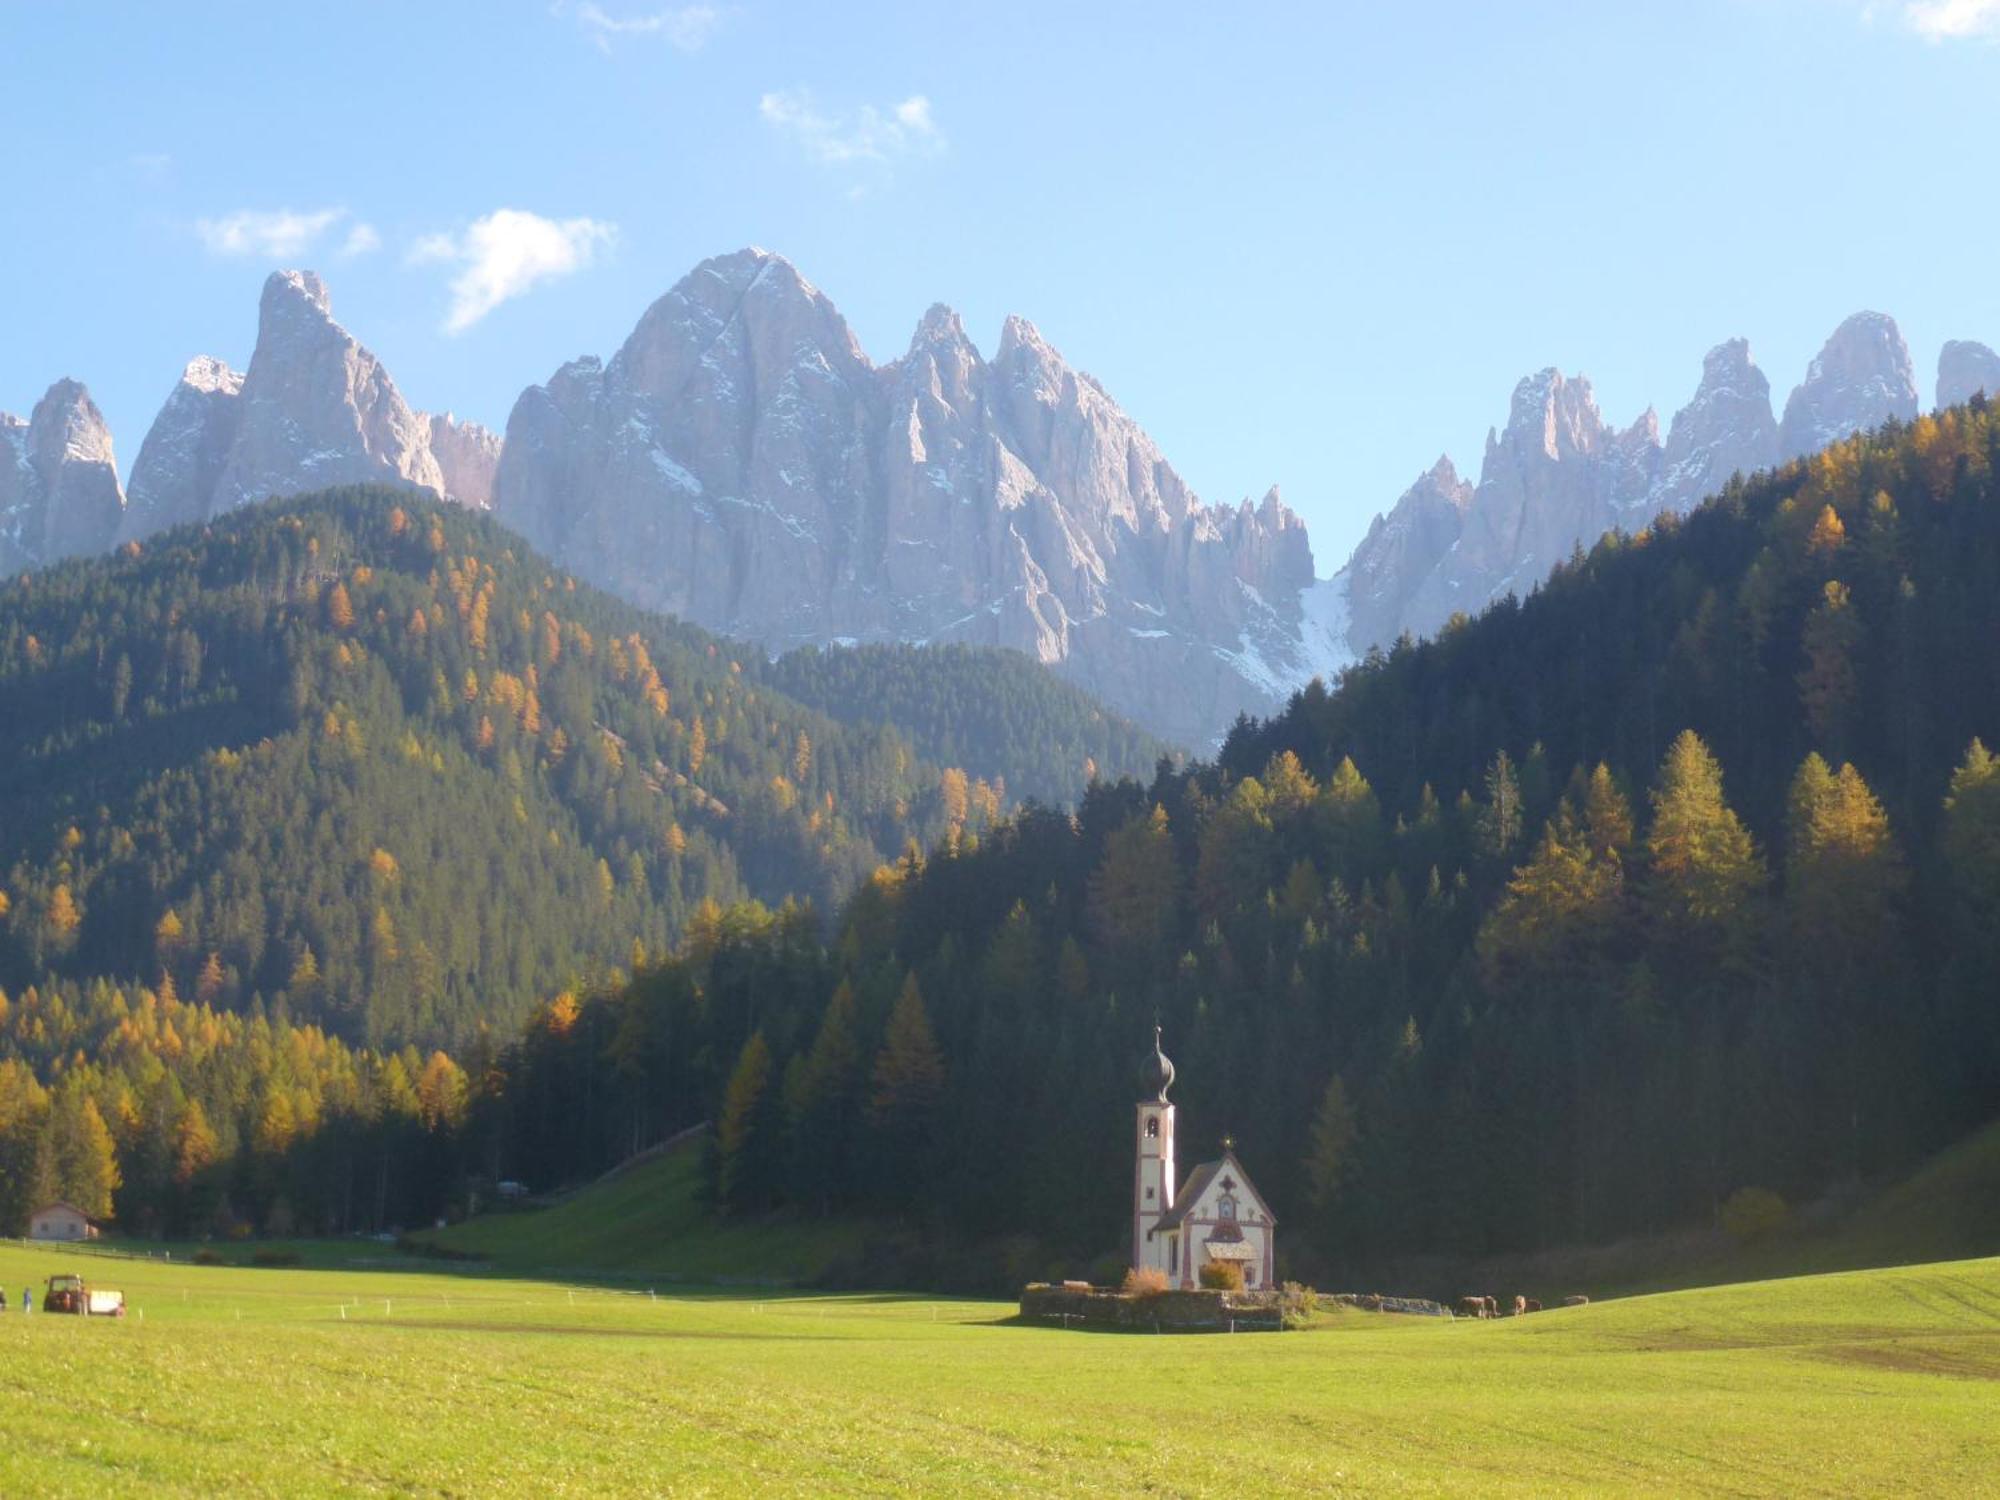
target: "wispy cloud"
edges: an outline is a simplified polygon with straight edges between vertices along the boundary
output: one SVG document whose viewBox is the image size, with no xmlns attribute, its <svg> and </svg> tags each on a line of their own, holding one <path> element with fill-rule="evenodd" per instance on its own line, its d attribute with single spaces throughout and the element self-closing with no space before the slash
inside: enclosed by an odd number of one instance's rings
<svg viewBox="0 0 2000 1500">
<path fill-rule="evenodd" d="M 886 167 L 901 159 L 939 155 L 946 149 L 946 140 L 936 124 L 928 98 L 917 93 L 886 109 L 867 104 L 849 113 L 823 113 L 807 90 L 772 91 L 760 97 L 759 112 L 766 123 L 796 144 L 813 161 L 829 167 L 873 166 Z"/>
<path fill-rule="evenodd" d="M 719 8 L 705 3 L 693 3 L 616 16 L 597 4 L 586 0 L 574 8 L 575 19 L 596 47 L 608 54 L 618 41 L 635 38 L 657 38 L 684 52 L 699 51 L 723 19 Z"/>
<path fill-rule="evenodd" d="M 1919 35 L 1933 42 L 1975 39 L 2000 40 L 2000 0 L 1908 0 L 1900 7 L 1905 21 Z"/>
<path fill-rule="evenodd" d="M 471 222 L 461 234 L 433 233 L 415 240 L 404 257 L 407 265 L 452 264 L 461 268 L 450 284 L 452 303 L 443 328 L 453 335 L 464 332 L 504 302 L 519 296 L 543 282 L 567 276 L 592 265 L 599 250 L 608 247 L 616 237 L 615 224 L 581 217 L 558 221 L 517 209 L 502 209 Z"/>
<path fill-rule="evenodd" d="M 345 209 L 329 208 L 302 212 L 289 209 L 269 210 L 240 210 L 219 218 L 198 220 L 195 227 L 197 234 L 211 254 L 272 259 L 294 259 L 310 249 L 345 213 Z"/>
<path fill-rule="evenodd" d="M 357 222 L 350 229 L 338 253 L 346 260 L 373 253 L 381 248 L 382 238 L 373 225 L 366 222 Z"/>
</svg>

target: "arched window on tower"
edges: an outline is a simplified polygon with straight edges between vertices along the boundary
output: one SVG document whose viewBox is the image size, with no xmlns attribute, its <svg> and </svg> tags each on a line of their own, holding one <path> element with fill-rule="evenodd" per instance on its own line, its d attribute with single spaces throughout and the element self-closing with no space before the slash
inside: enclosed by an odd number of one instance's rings
<svg viewBox="0 0 2000 1500">
<path fill-rule="evenodd" d="M 1149 1116 L 1146 1122 L 1145 1135 L 1148 1139 L 1157 1139 L 1160 1133 L 1159 1126 L 1159 1118 L 1155 1116 Z"/>
</svg>

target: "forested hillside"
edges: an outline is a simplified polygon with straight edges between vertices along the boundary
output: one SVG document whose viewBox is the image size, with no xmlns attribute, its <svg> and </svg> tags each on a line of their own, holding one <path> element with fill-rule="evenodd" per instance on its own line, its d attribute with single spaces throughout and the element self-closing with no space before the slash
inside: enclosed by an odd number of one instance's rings
<svg viewBox="0 0 2000 1500">
<path fill-rule="evenodd" d="M 1171 747 L 1103 707 L 1081 690 L 1015 650 L 957 645 L 926 646 L 877 644 L 850 648 L 802 649 L 787 653 L 765 670 L 765 680 L 798 701 L 855 727 L 894 726 L 933 764 L 953 766 L 1003 787 L 1011 800 L 1067 806 L 1090 780 L 1150 775 L 1159 757 L 1173 754 Z"/>
<path fill-rule="evenodd" d="M 0 1211 L 35 1181 L 89 1190 L 108 1149 L 134 1223 L 344 1227 L 434 1211 L 480 1180 L 578 1181 L 697 1120 L 716 1122 L 709 1181 L 720 1212 L 866 1213 L 907 1222 L 912 1240 L 860 1270 L 892 1280 L 1002 1280 L 1122 1249 L 1136 1065 L 1157 1015 L 1178 1066 L 1184 1158 L 1199 1161 L 1228 1133 L 1278 1212 L 1295 1269 L 1421 1252 L 1484 1254 L 1709 1222 L 1731 1201 L 1764 1217 L 1899 1170 L 1993 1116 L 2000 1093 L 2000 781 L 2000 418 L 1979 403 L 1834 448 L 1725 494 L 1682 523 L 1603 543 L 1530 598 L 1379 658 L 1232 737 L 1218 763 L 1093 787 L 1073 815 L 1034 807 L 873 870 L 827 936 L 808 910 L 701 903 L 672 954 L 538 1006 L 517 1041 L 479 1035 L 461 1060 L 350 1051 L 313 1029 L 210 1013 L 247 971 L 210 933 L 250 858 L 185 886 L 139 877 L 201 853 L 170 820 L 282 746 L 313 776 L 376 761 L 433 779 L 432 748 L 531 821 L 519 848 L 589 851 L 547 909 L 442 919 L 576 942 L 625 910 L 616 816 L 666 801 L 678 827 L 730 825 L 695 796 L 752 806 L 772 753 L 795 742 L 775 696 L 691 634 L 639 634 L 665 704 L 610 606 L 493 552 L 472 568 L 476 521 L 373 499 L 343 520 L 334 501 L 253 518 L 116 565 L 133 586 L 92 592 L 83 568 L 9 588 L 50 602 L 3 642 L 9 681 L 33 671 L 72 714 L 7 722 L 35 776 L 10 789 L 7 826 L 38 854 L 9 875 L 13 963 L 73 964 L 94 919 L 159 970 L 153 985 L 17 989 L 0 1038 L 22 1065 L 0 1078 Z M 308 853 L 372 903 L 351 993 L 408 971 L 400 830 L 455 826 L 416 800 L 366 824 L 345 800 L 308 827 Z M 856 861 L 906 832 L 944 835 L 951 812 L 881 736 L 862 738 L 836 798 Z M 217 756 L 190 733 L 177 789 L 121 790 L 119 745 L 141 724 L 169 742 L 208 714 L 248 749 Z M 161 1164 L 159 1120 L 197 1143 L 213 1096 L 235 1143 L 184 1173 Z M 199 567 L 213 579 L 196 676 L 168 579 Z M 379 1199 L 318 1185 L 322 1152 Z M 814 765 L 853 732 L 813 717 Z M 946 1241 L 980 1243 L 983 1264 L 925 1259 Z M 91 767 L 90 793 L 59 792 L 63 760 Z M 673 872 L 628 832 L 649 887 Z M 639 762 L 661 783 L 643 801 L 620 768 Z M 239 679 L 274 684 L 267 706 L 233 690 Z"/>
<path fill-rule="evenodd" d="M 348 490 L 241 513 L 0 585 L 0 987 L 110 976 L 227 1009 L 261 1001 L 355 1041 L 461 1045 L 483 1024 L 510 1035 L 533 1003 L 668 946 L 702 902 L 809 900 L 828 913 L 853 883 L 912 840 L 928 844 L 996 817 L 1003 793 L 981 777 L 926 761 L 908 739 L 876 722 L 846 726 L 789 700 L 723 642 L 616 602 L 555 572 L 491 520 L 401 492 Z M 1061 771 L 1042 761 L 1016 767 L 1000 754 L 991 774 L 1060 794 Z M 1083 757 L 1119 731 L 1071 739 L 1070 796 L 1084 783 Z M 920 655 L 899 664 L 904 683 L 922 680 Z M 1081 724 L 1071 691 L 1048 685 Z"/>
<path fill-rule="evenodd" d="M 715 1189 L 727 1208 L 865 1206 L 1084 1253 L 1120 1245 L 1135 1066 L 1157 1013 L 1179 1068 L 1185 1157 L 1197 1161 L 1231 1132 L 1302 1258 L 1562 1244 L 1708 1220 L 1741 1189 L 1804 1203 L 1841 1183 L 1895 1170 L 1993 1114 L 2000 1086 L 2000 765 L 1977 740 L 2000 744 L 2000 420 L 1980 404 L 1851 442 L 1729 491 L 1682 523 L 1603 543 L 1529 599 L 1362 665 L 1333 693 L 1310 691 L 1273 723 L 1240 727 L 1217 765 L 1094 790 L 1073 818 L 1028 812 L 978 842 L 885 869 L 853 901 L 831 949 L 799 923 L 729 915 L 624 989 L 539 1018 L 514 1055 L 482 1149 L 542 1182 L 574 1175 L 699 1117 L 718 1119 Z"/>
</svg>

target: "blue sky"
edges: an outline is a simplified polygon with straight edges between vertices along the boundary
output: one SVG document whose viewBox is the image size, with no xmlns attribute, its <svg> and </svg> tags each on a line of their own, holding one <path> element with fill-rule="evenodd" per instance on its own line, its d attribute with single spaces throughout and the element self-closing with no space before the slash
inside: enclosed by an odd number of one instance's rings
<svg viewBox="0 0 2000 1500">
<path fill-rule="evenodd" d="M 1471 472 L 1518 376 L 1551 363 L 1590 375 L 1613 421 L 1685 401 L 1709 344 L 1746 334 L 1781 400 L 1836 321 L 1862 306 L 1894 313 L 1911 341 L 1926 398 L 1944 338 L 2000 339 L 2000 217 L 1989 163 L 2000 98 L 2000 0 L 1685 0 L 1663 3 L 1321 5 L 738 3 L 44 5 L 0 0 L 0 130 L 11 168 L 0 223 L 0 407 L 23 413 L 56 376 L 85 379 L 108 414 L 126 466 L 183 362 L 198 352 L 247 361 L 261 277 L 280 263 L 322 270 L 341 320 L 383 357 L 412 403 L 502 425 L 517 392 L 577 353 L 612 353 L 646 306 L 702 257 L 754 242 L 784 253 L 835 299 L 875 359 L 899 355 L 927 304 L 950 302 L 989 354 L 1007 312 L 1021 312 L 1140 419 L 1205 499 L 1230 501 L 1276 483 L 1309 520 L 1322 573 L 1440 450 Z"/>
</svg>

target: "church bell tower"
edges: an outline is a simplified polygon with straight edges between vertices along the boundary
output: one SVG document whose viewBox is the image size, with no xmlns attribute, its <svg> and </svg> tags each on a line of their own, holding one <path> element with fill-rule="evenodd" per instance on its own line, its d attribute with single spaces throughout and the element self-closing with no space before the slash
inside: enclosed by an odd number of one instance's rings
<svg viewBox="0 0 2000 1500">
<path fill-rule="evenodd" d="M 1166 1241 L 1148 1232 L 1173 1205 L 1176 1188 L 1175 1140 L 1175 1110 L 1167 1096 L 1175 1077 L 1174 1067 L 1161 1048 L 1161 1030 L 1156 1024 L 1154 1047 L 1140 1069 L 1140 1099 L 1137 1105 L 1132 1254 L 1130 1264 L 1135 1268 L 1168 1271 Z"/>
</svg>

